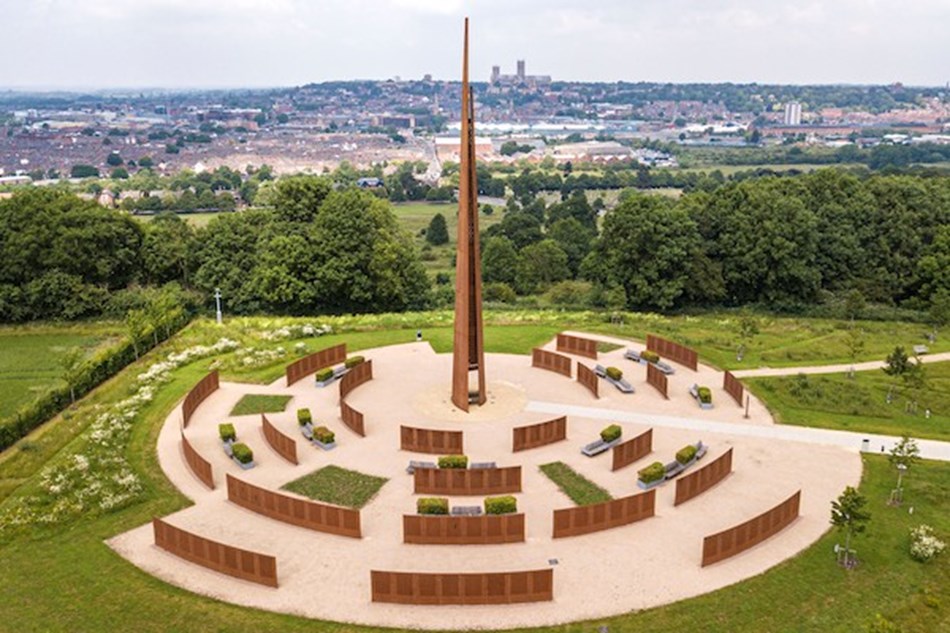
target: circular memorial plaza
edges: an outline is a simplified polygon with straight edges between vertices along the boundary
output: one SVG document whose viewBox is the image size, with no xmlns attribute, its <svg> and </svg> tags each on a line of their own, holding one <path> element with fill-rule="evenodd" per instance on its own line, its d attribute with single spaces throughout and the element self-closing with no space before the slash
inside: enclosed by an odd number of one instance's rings
<svg viewBox="0 0 950 633">
<path fill-rule="evenodd" d="M 749 429 L 774 424 L 765 406 L 754 398 L 726 393 L 723 373 L 700 363 L 695 371 L 664 357 L 675 373 L 664 373 L 666 396 L 662 395 L 656 367 L 630 359 L 645 349 L 645 343 L 572 332 L 607 344 L 595 358 L 560 349 L 553 340 L 543 349 L 561 356 L 486 354 L 487 402 L 466 414 L 453 406 L 450 398 L 451 354 L 436 354 L 425 341 L 361 351 L 367 362 L 340 380 L 318 388 L 312 369 L 290 386 L 284 377 L 270 385 L 220 382 L 213 375 L 167 417 L 158 440 L 157 457 L 169 480 L 195 503 L 191 507 L 110 539 L 109 545 L 138 567 L 173 585 L 228 602 L 320 619 L 372 625 L 431 629 L 536 626 L 605 617 L 702 594 L 756 575 L 803 550 L 827 530 L 829 503 L 848 485 L 857 485 L 862 471 L 858 448 L 779 440 Z M 387 480 L 359 511 L 327 506 L 281 487 L 329 465 Z M 420 497 L 448 497 L 450 506 L 474 513 L 495 492 L 516 497 L 517 515 L 419 517 L 416 505 Z M 592 506 L 576 505 L 540 467 L 555 463 L 604 489 L 613 500 Z M 644 491 L 637 472 L 654 462 L 674 463 L 678 450 L 702 442 L 703 455 L 674 477 Z M 247 393 L 291 396 L 284 412 L 233 416 L 231 409 Z M 239 440 L 253 449 L 255 467 L 243 469 L 223 451 L 218 425 L 233 423 Z M 296 417 L 299 408 L 309 408 L 314 422 L 335 432 L 336 447 L 325 451 L 304 438 Z M 459 443 L 471 462 L 464 473 L 427 467 L 442 454 L 455 453 Z M 593 457 L 581 453 L 611 423 L 622 427 L 621 440 Z M 598 366 L 619 368 L 633 393 L 596 374 Z M 693 386 L 710 387 L 713 408 L 701 408 Z M 411 475 L 410 462 L 422 463 Z"/>
</svg>

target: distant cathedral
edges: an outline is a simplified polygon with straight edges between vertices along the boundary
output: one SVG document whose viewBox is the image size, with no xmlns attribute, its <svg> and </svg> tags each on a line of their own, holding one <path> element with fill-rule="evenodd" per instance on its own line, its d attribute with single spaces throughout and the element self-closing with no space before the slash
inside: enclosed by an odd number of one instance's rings
<svg viewBox="0 0 950 633">
<path fill-rule="evenodd" d="M 516 65 L 516 74 L 513 75 L 501 74 L 500 70 L 500 66 L 496 65 L 492 67 L 489 90 L 496 92 L 502 92 L 512 89 L 529 89 L 534 90 L 549 86 L 551 82 L 551 77 L 547 75 L 525 75 L 525 60 L 517 60 Z"/>
</svg>

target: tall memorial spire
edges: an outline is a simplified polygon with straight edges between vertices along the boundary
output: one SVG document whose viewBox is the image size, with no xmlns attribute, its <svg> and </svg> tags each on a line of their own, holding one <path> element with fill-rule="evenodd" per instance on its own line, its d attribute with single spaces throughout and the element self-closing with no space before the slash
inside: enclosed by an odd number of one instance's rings
<svg viewBox="0 0 950 633">
<path fill-rule="evenodd" d="M 474 129 L 474 106 L 468 78 L 468 17 L 465 21 L 462 76 L 459 198 L 456 264 L 456 287 L 453 359 L 452 403 L 459 408 L 468 412 L 470 404 L 484 405 L 486 399 L 482 307 L 482 290 L 479 237 Z"/>
</svg>

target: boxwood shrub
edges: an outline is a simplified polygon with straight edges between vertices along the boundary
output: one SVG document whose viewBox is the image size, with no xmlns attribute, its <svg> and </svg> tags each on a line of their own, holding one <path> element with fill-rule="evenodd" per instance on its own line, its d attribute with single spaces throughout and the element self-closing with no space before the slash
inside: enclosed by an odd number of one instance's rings
<svg viewBox="0 0 950 633">
<path fill-rule="evenodd" d="M 449 502 L 448 498 L 430 497 L 425 497 L 417 499 L 417 513 L 425 515 L 447 515 L 449 512 Z"/>
<path fill-rule="evenodd" d="M 697 450 L 695 446 L 691 445 L 687 445 L 678 451 L 675 456 L 677 461 L 681 464 L 685 464 L 695 457 Z"/>
<path fill-rule="evenodd" d="M 219 425 L 219 435 L 222 441 L 232 441 L 236 440 L 236 431 L 232 423 L 224 423 Z"/>
<path fill-rule="evenodd" d="M 245 443 L 237 443 L 232 446 L 232 453 L 235 459 L 243 464 L 247 464 L 253 461 L 253 452 Z"/>
<path fill-rule="evenodd" d="M 439 456 L 438 463 L 439 468 L 452 469 L 464 469 L 468 467 L 468 457 L 464 455 L 449 455 L 445 456 Z"/>
<path fill-rule="evenodd" d="M 505 514 L 517 512 L 517 502 L 515 497 L 510 495 L 491 497 L 485 498 L 484 502 L 485 514 Z"/>
<path fill-rule="evenodd" d="M 644 483 L 650 483 L 664 479 L 666 473 L 664 464 L 660 462 L 655 462 L 638 471 L 638 478 Z"/>
<path fill-rule="evenodd" d="M 348 369 L 352 368 L 364 362 L 364 357 L 359 355 L 353 356 L 346 359 L 344 365 Z"/>
<path fill-rule="evenodd" d="M 316 372 L 315 379 L 318 382 L 325 382 L 333 377 L 334 371 L 332 367 L 321 369 Z"/>
<path fill-rule="evenodd" d="M 660 360 L 660 356 L 656 352 L 648 350 L 641 351 L 640 357 L 644 360 L 651 363 L 655 363 Z"/>
<path fill-rule="evenodd" d="M 319 426 L 313 429 L 312 435 L 314 439 L 324 444 L 329 444 L 335 441 L 335 433 L 324 426 Z"/>
<path fill-rule="evenodd" d="M 712 394 L 710 389 L 704 386 L 700 386 L 697 390 L 698 396 L 701 403 L 708 404 L 712 404 Z"/>
<path fill-rule="evenodd" d="M 309 408 L 302 408 L 297 410 L 297 414 L 298 424 L 302 426 L 312 423 L 312 416 Z"/>
<path fill-rule="evenodd" d="M 607 377 L 615 381 L 618 381 L 622 379 L 623 373 L 619 368 L 615 367 L 607 367 L 605 371 Z"/>
<path fill-rule="evenodd" d="M 600 433 L 601 439 L 605 442 L 611 442 L 621 437 L 623 428 L 616 424 L 612 424 L 604 428 Z"/>
</svg>

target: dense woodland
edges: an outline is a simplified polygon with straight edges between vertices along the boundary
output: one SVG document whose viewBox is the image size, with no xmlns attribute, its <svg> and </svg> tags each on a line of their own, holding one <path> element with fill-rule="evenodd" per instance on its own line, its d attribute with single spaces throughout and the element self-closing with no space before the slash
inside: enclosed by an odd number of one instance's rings
<svg viewBox="0 0 950 633">
<path fill-rule="evenodd" d="M 790 311 L 858 292 L 866 301 L 923 310 L 947 303 L 950 292 L 950 178 L 876 175 L 864 178 L 831 169 L 793 177 L 764 177 L 724 183 L 674 199 L 625 190 L 617 206 L 606 212 L 577 190 L 550 206 L 527 189 L 510 198 L 501 222 L 484 231 L 482 249 L 486 299 L 503 303 L 539 296 L 553 304 L 660 310 L 695 307 L 756 305 Z M 444 275 L 431 284 L 412 239 L 401 229 L 386 200 L 352 188 L 335 188 L 328 179 L 302 176 L 280 179 L 269 196 L 271 207 L 221 215 L 197 230 L 173 214 L 164 214 L 147 224 L 63 192 L 27 189 L 0 203 L 0 319 L 7 322 L 122 314 L 145 301 L 148 289 L 171 285 L 183 302 L 206 301 L 216 287 L 221 289 L 230 312 L 295 314 L 392 311 L 447 305 L 453 290 Z"/>
</svg>

